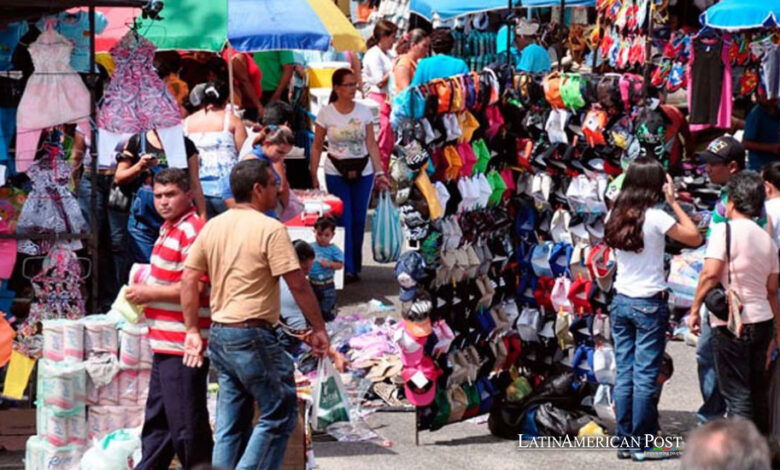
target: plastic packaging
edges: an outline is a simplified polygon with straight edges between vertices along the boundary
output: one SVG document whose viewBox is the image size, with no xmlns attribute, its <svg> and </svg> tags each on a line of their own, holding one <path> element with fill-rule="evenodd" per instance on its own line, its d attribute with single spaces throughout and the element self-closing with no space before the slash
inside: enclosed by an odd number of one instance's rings
<svg viewBox="0 0 780 470">
<path fill-rule="evenodd" d="M 132 457 L 141 446 L 141 441 L 139 435 L 133 430 L 125 429 L 121 429 L 107 435 L 100 440 L 95 442 L 93 446 L 85 453 L 81 460 L 80 465 L 80 470 L 125 470 L 129 468 L 133 468 L 136 462 L 132 462 Z"/>
</svg>

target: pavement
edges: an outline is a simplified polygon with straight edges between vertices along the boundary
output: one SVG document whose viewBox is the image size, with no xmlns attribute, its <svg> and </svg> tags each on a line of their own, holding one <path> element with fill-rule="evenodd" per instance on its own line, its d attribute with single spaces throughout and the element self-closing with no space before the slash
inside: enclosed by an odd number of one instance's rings
<svg viewBox="0 0 780 470">
<path fill-rule="evenodd" d="M 450 425 L 436 432 L 420 432 L 419 447 L 415 445 L 414 412 L 377 412 L 368 417 L 367 422 L 381 438 L 376 440 L 356 443 L 343 443 L 317 437 L 313 445 L 318 470 L 342 470 L 352 468 L 364 470 L 398 470 L 465 469 L 516 470 L 520 469 L 579 470 L 622 470 L 627 468 L 662 469 L 680 469 L 679 459 L 638 463 L 617 459 L 614 450 L 552 450 L 520 449 L 518 442 L 499 439 L 491 436 L 486 423 L 478 424 L 467 422 Z M 662 430 L 667 435 L 683 435 L 696 425 L 695 411 L 700 404 L 696 370 L 695 349 L 680 342 L 668 343 L 667 350 L 673 358 L 675 369 L 673 377 L 665 384 L 659 405 Z M 399 305 L 398 286 L 393 277 L 393 264 L 379 265 L 373 261 L 370 248 L 370 233 L 366 233 L 363 257 L 364 266 L 360 282 L 348 285 L 339 294 L 339 314 L 364 311 L 366 302 L 376 298 L 387 304 Z M 22 469 L 23 452 L 0 452 L 0 470 Z"/>
</svg>

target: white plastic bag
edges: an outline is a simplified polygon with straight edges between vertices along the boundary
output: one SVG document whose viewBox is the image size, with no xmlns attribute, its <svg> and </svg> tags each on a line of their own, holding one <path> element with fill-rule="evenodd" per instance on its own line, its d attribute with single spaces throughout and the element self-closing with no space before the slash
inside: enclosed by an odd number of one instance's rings
<svg viewBox="0 0 780 470">
<path fill-rule="evenodd" d="M 313 391 L 314 400 L 311 417 L 311 423 L 314 430 L 323 430 L 333 423 L 350 421 L 350 406 L 349 397 L 338 373 L 329 358 L 324 358 L 319 361 L 317 375 L 317 381 Z"/>
<path fill-rule="evenodd" d="M 140 460 L 141 441 L 140 436 L 140 428 L 132 429 L 120 429 L 109 434 L 99 441 L 95 441 L 92 446 L 84 455 L 81 460 L 80 470 L 128 470 L 133 468 Z"/>
<path fill-rule="evenodd" d="M 380 195 L 378 204 L 372 222 L 372 247 L 373 257 L 376 262 L 383 263 L 389 263 L 397 261 L 401 253 L 403 242 L 402 230 L 398 211 L 387 192 L 383 191 Z"/>
<path fill-rule="evenodd" d="M 600 384 L 597 389 L 593 399 L 593 407 L 596 412 L 598 417 L 602 419 L 614 422 L 616 420 L 614 408 L 614 401 L 612 395 L 612 386 L 605 384 Z"/>
</svg>

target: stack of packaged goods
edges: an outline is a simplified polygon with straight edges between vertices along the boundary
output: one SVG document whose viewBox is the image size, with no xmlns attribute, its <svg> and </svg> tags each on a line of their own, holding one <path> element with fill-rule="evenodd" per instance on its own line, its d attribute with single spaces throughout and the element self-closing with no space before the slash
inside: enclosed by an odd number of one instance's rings
<svg viewBox="0 0 780 470">
<path fill-rule="evenodd" d="M 37 382 L 37 434 L 28 439 L 27 445 L 26 470 L 77 468 L 84 451 L 95 441 L 114 431 L 142 426 L 152 363 L 148 327 L 144 325 L 119 324 L 105 315 L 92 315 L 78 320 L 44 320 L 43 325 L 43 359 L 39 362 Z"/>
<path fill-rule="evenodd" d="M 80 321 L 60 320 L 48 320 L 43 322 L 44 340 L 43 358 L 38 364 L 37 388 L 38 392 L 37 405 L 37 434 L 27 440 L 25 464 L 27 470 L 50 469 L 68 469 L 77 467 L 87 443 L 86 418 L 86 372 L 83 360 L 83 325 Z"/>
</svg>

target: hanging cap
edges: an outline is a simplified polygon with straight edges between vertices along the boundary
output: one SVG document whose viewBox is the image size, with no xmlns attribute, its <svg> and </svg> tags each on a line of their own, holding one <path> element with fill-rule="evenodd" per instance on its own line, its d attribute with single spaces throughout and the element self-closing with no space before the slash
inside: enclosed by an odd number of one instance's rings
<svg viewBox="0 0 780 470">
<path fill-rule="evenodd" d="M 515 34 L 519 36 L 532 36 L 536 35 L 540 27 L 539 23 L 531 22 L 523 18 L 522 18 L 517 21 L 517 25 L 515 27 Z"/>
</svg>

